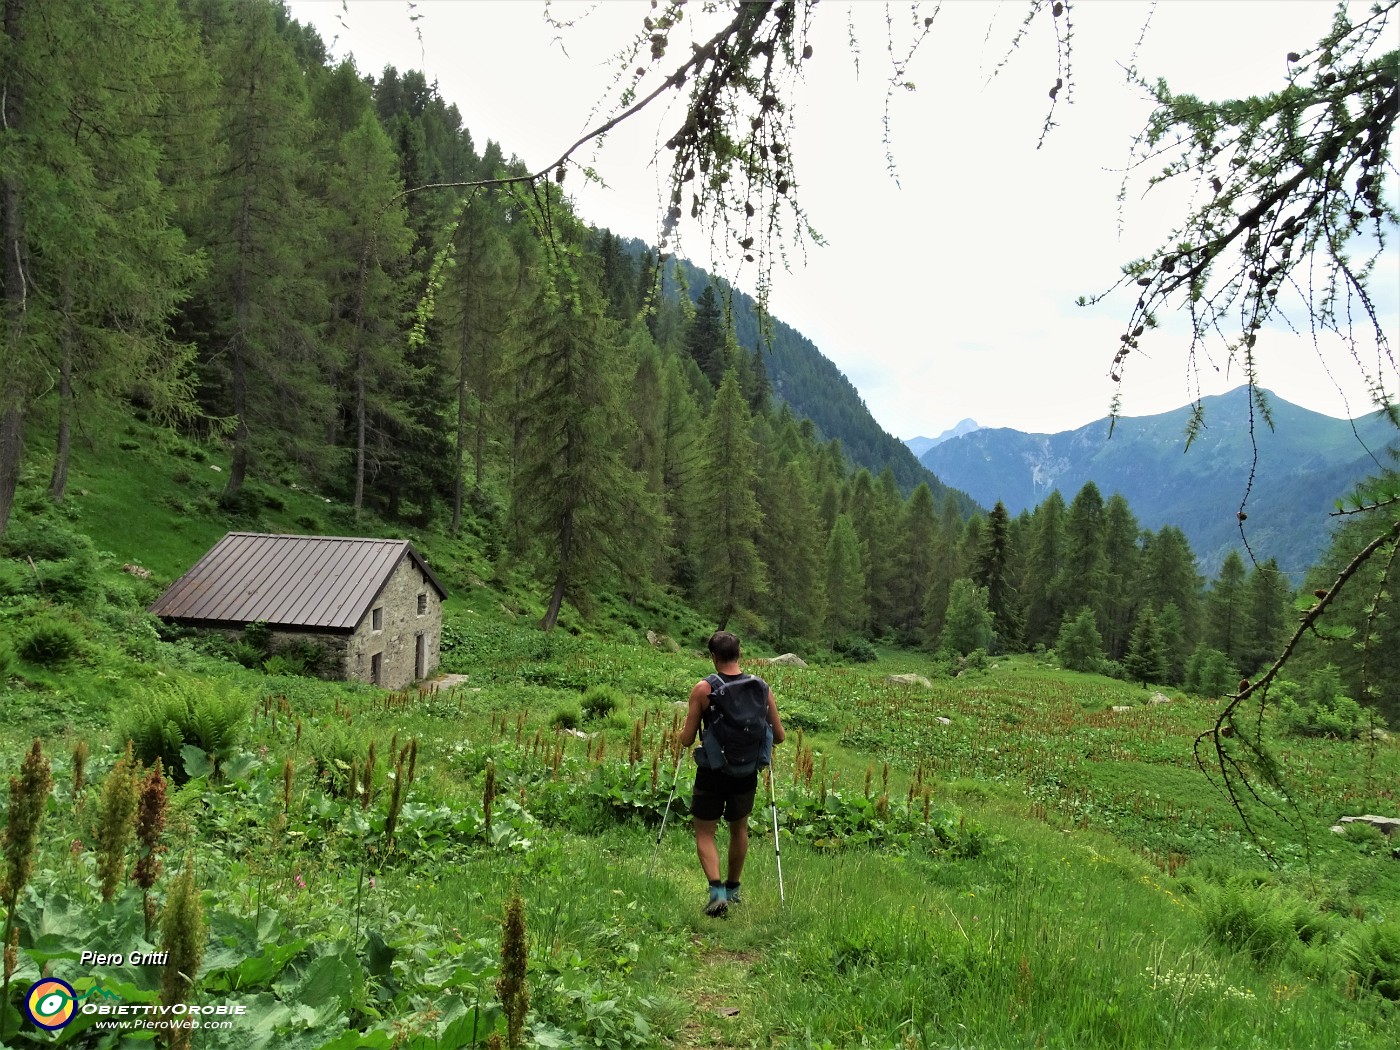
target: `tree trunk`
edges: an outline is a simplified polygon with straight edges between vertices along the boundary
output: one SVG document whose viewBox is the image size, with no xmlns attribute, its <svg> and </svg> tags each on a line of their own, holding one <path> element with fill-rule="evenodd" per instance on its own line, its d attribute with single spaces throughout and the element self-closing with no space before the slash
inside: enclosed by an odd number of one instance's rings
<svg viewBox="0 0 1400 1050">
<path fill-rule="evenodd" d="M 366 432 L 366 401 L 363 353 L 357 351 L 355 391 L 356 454 L 353 507 L 356 520 L 358 521 L 363 504 L 365 470 Z"/>
<path fill-rule="evenodd" d="M 468 381 L 469 327 L 464 316 L 458 357 L 456 442 L 454 461 L 454 486 L 453 509 L 450 531 L 454 536 L 460 532 L 465 490 L 465 446 L 469 416 L 469 386 Z"/>
<path fill-rule="evenodd" d="M 23 431 L 23 405 L 16 404 L 6 408 L 0 416 L 0 538 L 4 535 L 13 505 L 22 457 Z"/>
<path fill-rule="evenodd" d="M 66 328 L 61 342 L 58 398 L 58 424 L 55 455 L 49 492 L 50 498 L 56 503 L 63 503 L 65 496 L 71 446 L 71 427 L 73 400 L 72 379 L 73 355 L 73 340 L 70 328 Z"/>
<path fill-rule="evenodd" d="M 22 189 L 17 177 L 12 174 L 0 183 L 0 232 L 3 236 L 0 252 L 3 256 L 0 272 L 3 276 L 4 306 L 3 329 L 8 358 L 5 380 L 0 387 L 0 538 L 5 534 L 17 489 L 22 458 L 24 418 L 26 398 L 23 353 L 17 351 L 21 345 L 27 294 L 26 276 L 24 270 L 27 246 L 22 214 Z M 6 130 L 16 136 L 22 134 L 24 89 L 16 57 L 20 49 L 25 0 L 4 0 L 4 32 L 7 39 L 6 62 L 0 73 L 3 101 L 0 105 L 0 117 Z"/>
<path fill-rule="evenodd" d="M 573 516 L 571 512 L 565 514 L 560 539 L 560 560 L 555 583 L 546 613 L 540 624 L 546 633 L 551 632 L 556 623 L 561 607 L 571 567 Z"/>
</svg>

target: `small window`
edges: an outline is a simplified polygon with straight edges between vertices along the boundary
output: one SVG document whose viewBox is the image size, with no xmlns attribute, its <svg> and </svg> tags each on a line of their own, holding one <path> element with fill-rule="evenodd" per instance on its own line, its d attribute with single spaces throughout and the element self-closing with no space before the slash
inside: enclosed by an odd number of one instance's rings
<svg viewBox="0 0 1400 1050">
<path fill-rule="evenodd" d="M 382 685 L 382 653 L 376 653 L 371 656 L 370 673 L 370 680 L 373 685 Z"/>
<path fill-rule="evenodd" d="M 383 626 L 383 611 L 382 607 L 377 607 L 372 610 L 371 619 L 371 624 L 372 630 L 377 631 L 382 630 Z"/>
<path fill-rule="evenodd" d="M 427 611 L 427 597 L 426 593 L 420 593 L 417 598 L 417 614 L 420 616 L 425 615 Z"/>
</svg>

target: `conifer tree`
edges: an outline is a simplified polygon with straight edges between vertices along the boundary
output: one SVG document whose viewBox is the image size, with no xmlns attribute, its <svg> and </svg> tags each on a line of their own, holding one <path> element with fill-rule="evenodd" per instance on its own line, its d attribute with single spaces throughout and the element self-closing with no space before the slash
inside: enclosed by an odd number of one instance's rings
<svg viewBox="0 0 1400 1050">
<path fill-rule="evenodd" d="M 717 628 L 723 630 L 736 613 L 751 609 L 766 587 L 765 568 L 758 555 L 757 534 L 763 524 L 762 513 L 754 494 L 756 478 L 756 446 L 751 434 L 751 420 L 732 370 L 724 375 L 709 414 L 699 454 L 696 491 L 699 514 L 694 540 L 699 571 L 698 591 L 707 607 L 715 613 Z"/>
<path fill-rule="evenodd" d="M 221 120 L 219 150 L 224 176 L 216 181 L 192 229 L 209 258 L 209 272 L 186 312 L 186 324 L 200 335 L 208 397 L 213 413 L 230 421 L 233 456 L 223 497 L 235 499 L 260 456 L 274 454 L 296 460 L 316 472 L 329 473 L 326 438 L 334 413 L 332 393 L 323 376 L 331 370 L 323 341 L 326 294 L 323 269 L 307 263 L 320 257 L 324 228 L 321 207 L 308 191 L 313 135 L 308 87 L 291 44 L 278 33 L 278 10 L 268 3 L 238 3 L 233 0 L 197 0 L 196 14 L 220 82 L 218 109 Z"/>
<path fill-rule="evenodd" d="M 1100 623 L 1106 622 L 1106 595 L 1107 565 L 1105 551 L 1105 527 L 1103 498 L 1096 484 L 1090 481 L 1085 483 L 1070 505 L 1066 519 L 1064 557 L 1058 589 L 1065 608 L 1070 609 L 1086 606 L 1094 610 Z"/>
<path fill-rule="evenodd" d="M 684 345 L 687 355 L 694 360 L 711 384 L 717 388 L 730 365 L 728 358 L 729 335 L 714 287 L 708 284 L 696 301 L 694 316 L 687 326 Z"/>
<path fill-rule="evenodd" d="M 1058 586 L 1063 569 L 1065 540 L 1064 531 L 1065 503 L 1056 489 L 1033 512 L 1025 578 L 1025 615 L 1024 638 L 1027 645 L 1052 645 L 1065 611 L 1065 598 Z"/>
<path fill-rule="evenodd" d="M 1103 643 L 1093 611 L 1087 607 L 1082 607 L 1072 621 L 1067 618 L 1055 641 L 1055 654 L 1061 666 L 1069 670 L 1093 672 L 1098 670 L 1104 657 Z"/>
<path fill-rule="evenodd" d="M 1146 606 L 1139 612 L 1124 660 L 1124 668 L 1133 680 L 1143 684 L 1161 684 L 1165 682 L 1168 674 L 1167 658 L 1155 614 L 1150 606 Z"/>
<path fill-rule="evenodd" d="M 1206 644 L 1224 653 L 1234 666 L 1243 667 L 1241 654 L 1247 644 L 1248 614 L 1245 589 L 1246 573 L 1243 562 L 1237 551 L 1231 549 L 1222 563 L 1219 575 L 1210 591 L 1207 602 L 1208 618 L 1205 638 Z"/>
<path fill-rule="evenodd" d="M 1240 671 L 1250 677 L 1276 657 L 1286 638 L 1291 608 L 1291 589 L 1276 560 L 1270 558 L 1252 568 L 1245 583 L 1245 601 L 1247 628 L 1240 653 Z"/>
<path fill-rule="evenodd" d="M 1138 601 L 1163 610 L 1170 604 L 1176 606 L 1181 616 L 1183 643 L 1188 653 L 1201 638 L 1202 579 L 1196 568 L 1196 560 L 1185 535 L 1178 527 L 1167 525 L 1156 532 L 1145 534 L 1138 579 L 1134 589 Z"/>
<path fill-rule="evenodd" d="M 586 610 L 591 588 L 610 571 L 626 583 L 645 566 L 635 558 L 640 538 L 651 534 L 656 517 L 655 502 L 623 458 L 633 425 L 621 398 L 628 376 L 627 361 L 618 342 L 617 324 L 605 316 L 603 299 L 587 276 L 563 270 L 553 278 L 534 307 L 516 369 L 524 384 L 520 468 L 516 477 L 515 502 L 522 526 L 541 553 L 542 570 L 552 586 L 541 626 L 552 631 L 565 599 Z"/>
<path fill-rule="evenodd" d="M 200 102 L 181 93 L 196 90 L 200 73 L 195 45 L 171 0 L 133 0 L 129 3 L 37 4 L 6 0 L 0 48 L 0 327 L 5 359 L 0 379 L 0 536 L 5 532 L 20 472 L 28 413 L 51 392 L 58 392 L 58 456 L 49 491 L 58 500 L 65 492 L 70 420 L 80 399 L 135 395 L 162 414 L 180 415 L 192 407 L 188 347 L 169 338 L 169 318 L 199 272 L 199 263 L 174 219 L 188 189 L 187 175 L 170 164 L 174 138 L 198 139 L 198 116 L 172 117 L 185 104 L 199 111 Z"/>
<path fill-rule="evenodd" d="M 946 558 L 945 545 L 941 540 L 933 495 L 927 483 L 921 483 L 911 494 L 902 511 L 896 547 L 899 571 L 896 580 L 893 614 L 895 627 L 905 641 L 912 642 L 916 637 L 922 616 L 923 604 L 932 586 L 937 565 Z"/>
<path fill-rule="evenodd" d="M 775 643 L 786 647 L 791 641 L 817 637 L 823 622 L 825 605 L 823 573 L 824 550 L 810 482 L 798 461 L 790 460 L 777 469 L 776 475 L 760 484 L 759 493 L 764 519 L 759 538 L 759 550 L 768 571 L 769 583 L 765 608 L 770 629 Z"/>
<path fill-rule="evenodd" d="M 980 587 L 971 579 L 959 578 L 953 582 L 950 592 L 945 623 L 939 641 L 940 651 L 964 657 L 976 650 L 991 650 L 996 637 L 986 588 Z"/>
<path fill-rule="evenodd" d="M 1014 645 L 1018 632 L 1015 603 L 1009 579 L 1011 556 L 1009 515 L 1003 502 L 998 500 L 986 521 L 986 527 L 971 578 L 987 591 L 988 608 L 992 615 L 994 628 L 1004 644 Z"/>
<path fill-rule="evenodd" d="M 833 647 L 859 632 L 865 624 L 868 614 L 865 604 L 865 580 L 862 568 L 862 554 L 859 540 L 850 518 L 844 514 L 838 514 L 827 541 L 825 553 L 825 589 L 826 601 L 825 634 L 828 641 Z"/>
<path fill-rule="evenodd" d="M 1103 521 L 1104 588 L 1101 608 L 1105 648 L 1110 659 L 1120 660 L 1125 653 L 1136 602 L 1135 587 L 1138 579 L 1140 551 L 1138 546 L 1139 528 L 1137 521 L 1125 498 L 1119 493 L 1113 493 L 1105 507 Z"/>
</svg>

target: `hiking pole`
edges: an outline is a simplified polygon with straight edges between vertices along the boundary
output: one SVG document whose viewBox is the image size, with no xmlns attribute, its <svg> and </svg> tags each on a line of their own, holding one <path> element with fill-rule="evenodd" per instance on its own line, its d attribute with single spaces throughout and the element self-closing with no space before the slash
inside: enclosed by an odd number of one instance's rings
<svg viewBox="0 0 1400 1050">
<path fill-rule="evenodd" d="M 663 815 L 663 820 L 658 833 L 648 874 L 653 870 L 659 852 L 659 848 L 664 832 L 672 802 L 674 798 L 680 766 L 685 754 L 686 749 L 681 747 L 673 774 L 670 794 Z"/>
<path fill-rule="evenodd" d="M 773 821 L 773 826 L 775 853 L 780 894 L 780 907 L 785 908 L 785 895 L 782 874 L 779 838 L 778 815 L 777 816 L 775 789 L 772 774 L 771 766 L 765 771 L 768 783 Z"/>
</svg>

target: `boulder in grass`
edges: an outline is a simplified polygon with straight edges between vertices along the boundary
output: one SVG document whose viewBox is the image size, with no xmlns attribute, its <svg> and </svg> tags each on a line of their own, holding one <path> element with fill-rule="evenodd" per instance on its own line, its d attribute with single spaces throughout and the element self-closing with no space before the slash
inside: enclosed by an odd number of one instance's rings
<svg viewBox="0 0 1400 1050">
<path fill-rule="evenodd" d="M 807 668 L 808 664 L 794 653 L 786 653 L 763 662 L 771 665 L 788 666 L 799 668 Z"/>
<path fill-rule="evenodd" d="M 895 674 L 887 676 L 886 681 L 892 684 L 914 686 L 918 686 L 926 688 L 932 688 L 932 683 L 926 678 L 920 675 L 914 674 Z"/>
<path fill-rule="evenodd" d="M 1400 818 L 1368 814 L 1360 816 L 1348 816 L 1340 818 L 1339 826 L 1333 829 L 1340 832 L 1343 825 L 1351 823 L 1366 823 L 1381 830 L 1387 837 L 1391 837 L 1400 831 Z"/>
</svg>

